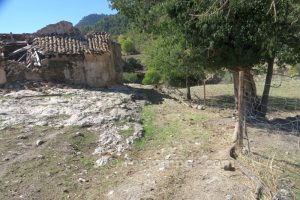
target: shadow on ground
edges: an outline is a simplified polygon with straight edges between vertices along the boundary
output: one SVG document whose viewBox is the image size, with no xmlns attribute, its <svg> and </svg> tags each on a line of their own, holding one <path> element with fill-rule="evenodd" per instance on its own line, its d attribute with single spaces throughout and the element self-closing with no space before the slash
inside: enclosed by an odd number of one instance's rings
<svg viewBox="0 0 300 200">
<path fill-rule="evenodd" d="M 60 82 L 56 82 L 34 81 L 17 81 L 5 85 L 0 88 L 0 94 L 6 94 L 12 92 L 17 92 L 21 90 L 31 90 L 41 92 L 45 94 L 41 96 L 47 96 L 47 90 L 52 88 L 67 89 L 83 89 L 89 91 L 109 92 L 122 93 L 132 95 L 132 101 L 139 100 L 144 100 L 148 101 L 152 104 L 161 104 L 164 99 L 174 99 L 166 94 L 159 93 L 159 92 L 151 87 L 145 88 L 126 85 L 119 85 L 108 87 L 96 88 L 88 87 L 84 85 L 73 85 Z M 55 96 L 55 94 L 51 94 L 51 96 Z"/>
</svg>

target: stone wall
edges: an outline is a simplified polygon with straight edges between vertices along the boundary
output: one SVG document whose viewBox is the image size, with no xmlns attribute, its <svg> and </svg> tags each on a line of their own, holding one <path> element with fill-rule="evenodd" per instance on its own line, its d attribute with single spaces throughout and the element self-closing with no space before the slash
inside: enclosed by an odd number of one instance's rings
<svg viewBox="0 0 300 200">
<path fill-rule="evenodd" d="M 0 81 L 6 82 L 5 72 L 6 71 L 8 82 L 19 80 L 50 81 L 66 82 L 72 84 L 83 85 L 93 87 L 100 87 L 116 85 L 122 83 L 122 65 L 120 45 L 116 43 L 111 43 L 111 51 L 103 54 L 83 54 L 57 55 L 54 57 L 42 61 L 42 67 L 31 69 L 27 69 L 27 68 L 14 61 L 10 61 L 5 63 L 5 71 L 2 72 L 0 67 Z"/>
<path fill-rule="evenodd" d="M 4 69 L 4 67 L 0 66 L 0 85 L 2 85 L 6 83 L 7 81 L 6 77 L 6 73 Z"/>
</svg>

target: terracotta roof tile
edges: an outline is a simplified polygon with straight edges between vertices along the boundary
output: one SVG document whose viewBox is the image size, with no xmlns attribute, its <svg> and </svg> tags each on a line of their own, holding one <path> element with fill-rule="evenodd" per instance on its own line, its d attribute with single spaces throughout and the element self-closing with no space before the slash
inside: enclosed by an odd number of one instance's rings
<svg viewBox="0 0 300 200">
<path fill-rule="evenodd" d="M 100 33 L 94 33 L 86 36 L 86 38 L 77 38 L 70 36 L 57 35 L 49 36 L 44 36 L 36 37 L 34 40 L 33 45 L 40 49 L 46 53 L 72 54 L 92 53 L 97 54 L 102 54 L 109 51 L 109 49 L 110 39 L 108 34 L 103 32 L 98 32 Z"/>
</svg>

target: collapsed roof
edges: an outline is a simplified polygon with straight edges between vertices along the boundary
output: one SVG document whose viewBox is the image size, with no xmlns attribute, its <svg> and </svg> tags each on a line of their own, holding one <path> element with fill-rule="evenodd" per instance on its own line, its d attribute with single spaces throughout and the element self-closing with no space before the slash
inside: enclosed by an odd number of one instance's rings
<svg viewBox="0 0 300 200">
<path fill-rule="evenodd" d="M 74 28 L 72 28 L 72 24 L 63 21 L 56 24 L 49 25 L 33 34 L 0 34 L 0 57 L 9 60 L 16 60 L 14 61 L 25 63 L 28 68 L 32 66 L 41 66 L 41 60 L 55 55 L 69 55 L 92 54 L 96 54 L 100 55 L 110 51 L 110 36 L 104 32 L 98 32 L 82 35 Z"/>
</svg>

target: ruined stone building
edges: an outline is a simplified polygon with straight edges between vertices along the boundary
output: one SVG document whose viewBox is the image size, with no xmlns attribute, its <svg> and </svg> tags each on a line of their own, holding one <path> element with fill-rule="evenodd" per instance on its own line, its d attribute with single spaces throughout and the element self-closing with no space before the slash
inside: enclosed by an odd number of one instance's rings
<svg viewBox="0 0 300 200">
<path fill-rule="evenodd" d="M 54 25 L 50 25 L 51 31 L 47 30 L 47 27 L 34 34 L 21 34 L 17 35 L 7 34 L 0 34 L 0 84 L 18 80 L 55 81 L 73 84 L 78 84 L 93 87 L 98 87 L 109 86 L 122 83 L 122 66 L 120 45 L 112 41 L 107 33 L 102 32 L 89 34 L 84 36 L 73 30 L 70 32 L 60 30 L 65 28 L 65 22 Z M 71 29 L 67 23 L 68 28 Z"/>
</svg>

